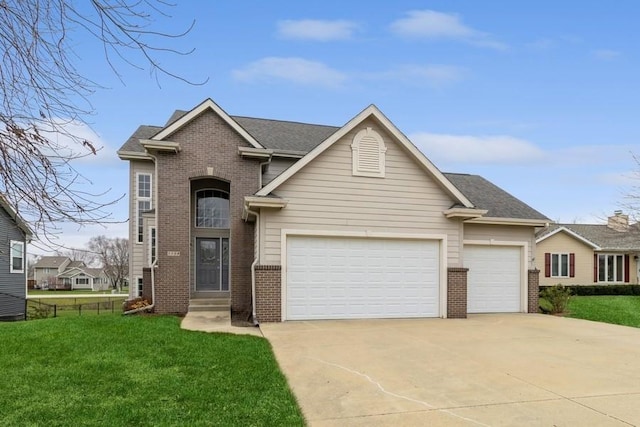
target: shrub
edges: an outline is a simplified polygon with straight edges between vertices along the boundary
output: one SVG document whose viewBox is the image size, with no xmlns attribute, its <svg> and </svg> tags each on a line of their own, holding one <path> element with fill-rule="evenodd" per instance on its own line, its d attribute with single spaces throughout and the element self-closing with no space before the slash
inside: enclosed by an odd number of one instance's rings
<svg viewBox="0 0 640 427">
<path fill-rule="evenodd" d="M 634 284 L 619 284 L 615 285 L 576 285 L 564 286 L 571 290 L 572 295 L 579 296 L 590 296 L 613 295 L 640 295 L 640 285 Z M 540 289 L 540 296 L 544 290 L 550 288 L 541 286 Z"/>
<path fill-rule="evenodd" d="M 546 308 L 549 308 L 549 313 L 554 314 L 564 313 L 565 311 L 572 293 L 571 294 L 571 289 L 567 288 L 560 284 L 552 287 L 547 287 L 540 292 L 540 297 L 547 301 L 548 305 Z"/>
</svg>

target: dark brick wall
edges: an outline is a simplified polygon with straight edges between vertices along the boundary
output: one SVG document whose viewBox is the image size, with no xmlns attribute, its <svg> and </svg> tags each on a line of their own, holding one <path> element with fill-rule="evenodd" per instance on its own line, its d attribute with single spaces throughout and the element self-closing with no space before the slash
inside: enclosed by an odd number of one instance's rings
<svg viewBox="0 0 640 427">
<path fill-rule="evenodd" d="M 215 113 L 207 110 L 166 140 L 180 143 L 181 150 L 178 154 L 162 153 L 157 154 L 158 171 L 157 184 L 157 225 L 158 267 L 156 273 L 156 313 L 187 313 L 190 294 L 191 271 L 190 254 L 195 249 L 190 238 L 191 216 L 191 180 L 201 178 L 213 178 L 230 182 L 230 246 L 231 250 L 230 285 L 232 310 L 241 311 L 249 309 L 251 300 L 251 266 L 254 256 L 254 225 L 242 220 L 244 197 L 258 191 L 258 162 L 250 160 L 244 160 L 237 154 L 238 147 L 249 145 L 236 132 Z M 173 257 L 167 254 L 173 251 Z"/>
<path fill-rule="evenodd" d="M 281 305 L 281 266 L 277 265 L 259 265 L 255 267 L 256 281 L 256 309 L 257 319 L 259 323 L 272 322 L 279 322 L 282 320 Z"/>
<path fill-rule="evenodd" d="M 151 268 L 143 268 L 143 284 L 141 297 L 151 303 L 153 303 L 152 298 L 151 274 Z M 134 285 L 137 286 L 137 284 Z"/>
<path fill-rule="evenodd" d="M 448 268 L 447 275 L 447 318 L 467 318 L 467 278 L 468 268 Z"/>
<path fill-rule="evenodd" d="M 540 270 L 534 269 L 528 271 L 528 313 L 537 313 L 539 306 L 539 276 Z"/>
</svg>

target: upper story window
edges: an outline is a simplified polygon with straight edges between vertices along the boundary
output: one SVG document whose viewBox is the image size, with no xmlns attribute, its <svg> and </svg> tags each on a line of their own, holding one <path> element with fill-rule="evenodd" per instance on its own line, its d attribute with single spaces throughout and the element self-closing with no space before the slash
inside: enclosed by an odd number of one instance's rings
<svg viewBox="0 0 640 427">
<path fill-rule="evenodd" d="M 24 273 L 24 242 L 16 241 L 11 240 L 10 243 L 10 260 L 11 258 L 10 271 L 12 273 Z"/>
<path fill-rule="evenodd" d="M 385 154 L 387 149 L 384 143 L 382 136 L 370 127 L 362 130 L 356 134 L 351 145 L 352 151 L 352 173 L 354 176 L 385 177 Z"/>
<path fill-rule="evenodd" d="M 208 189 L 196 191 L 196 212 L 195 225 L 199 228 L 229 228 L 229 216 L 230 206 L 228 193 L 220 190 Z"/>
<path fill-rule="evenodd" d="M 137 209 L 136 211 L 137 219 L 137 242 L 140 243 L 143 241 L 143 219 L 142 214 L 147 211 L 152 209 L 152 181 L 151 174 L 139 173 L 137 176 L 137 201 L 136 205 Z"/>
</svg>

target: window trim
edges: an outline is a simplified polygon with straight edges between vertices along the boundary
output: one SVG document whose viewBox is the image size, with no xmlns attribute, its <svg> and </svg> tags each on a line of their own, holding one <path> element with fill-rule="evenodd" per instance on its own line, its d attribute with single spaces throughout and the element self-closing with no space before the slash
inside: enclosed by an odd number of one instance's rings
<svg viewBox="0 0 640 427">
<path fill-rule="evenodd" d="M 570 253 L 560 252 L 556 253 L 551 253 L 551 261 L 550 259 L 551 266 L 550 264 L 551 273 L 550 277 L 555 278 L 571 278 L 570 272 L 571 268 L 570 263 L 571 260 Z M 566 275 L 563 275 L 561 269 L 562 264 L 560 259 L 564 256 L 566 256 L 566 264 L 567 268 Z M 554 275 L 554 257 L 557 263 L 557 270 L 558 274 Z"/>
<path fill-rule="evenodd" d="M 149 209 L 153 209 L 153 174 L 146 172 L 136 172 L 135 189 L 136 201 L 135 205 L 136 231 L 135 241 L 136 244 L 142 244 L 144 240 L 144 231 L 143 224 L 141 224 L 142 215 L 143 213 L 140 209 L 140 202 L 149 202 Z M 149 176 L 149 197 L 143 196 L 140 195 L 140 176 Z"/>
<path fill-rule="evenodd" d="M 157 259 L 157 231 L 155 226 L 150 226 L 148 229 L 149 234 L 148 257 L 149 262 L 149 266 L 152 266 L 154 261 Z"/>
<path fill-rule="evenodd" d="M 596 265 L 597 269 L 597 283 L 626 283 L 627 279 L 625 275 L 626 271 L 626 254 L 612 253 L 598 253 Z M 608 276 L 607 274 L 609 265 L 608 260 L 610 256 L 614 257 L 613 264 L 613 268 L 614 280 L 608 280 Z M 601 280 L 600 258 L 604 257 L 605 262 L 604 271 L 604 280 Z M 621 280 L 617 280 L 618 274 L 618 264 L 617 259 L 619 256 L 621 259 L 621 269 L 620 274 Z"/>
<path fill-rule="evenodd" d="M 10 253 L 9 255 L 10 273 L 25 273 L 25 242 L 21 241 L 14 240 L 10 240 Z M 14 245 L 18 244 L 21 248 L 21 269 L 14 269 L 14 255 L 13 257 Z"/>
<path fill-rule="evenodd" d="M 231 221 L 231 205 L 230 192 L 216 188 L 202 188 L 195 191 L 194 196 L 195 207 L 194 212 L 194 219 L 193 217 L 194 224 L 194 228 L 198 229 L 221 230 L 226 230 L 230 229 Z M 198 226 L 198 194 L 206 191 L 210 191 L 217 192 L 227 195 L 226 199 L 220 198 L 228 201 L 229 206 L 227 220 L 227 227 L 216 227 Z"/>
<path fill-rule="evenodd" d="M 351 145 L 352 153 L 352 176 L 374 177 L 385 178 L 385 158 L 387 147 L 385 146 L 383 137 L 377 132 L 370 127 L 368 127 L 359 131 L 354 137 Z M 373 148 L 374 144 L 378 146 Z M 362 144 L 364 149 L 361 149 Z"/>
</svg>

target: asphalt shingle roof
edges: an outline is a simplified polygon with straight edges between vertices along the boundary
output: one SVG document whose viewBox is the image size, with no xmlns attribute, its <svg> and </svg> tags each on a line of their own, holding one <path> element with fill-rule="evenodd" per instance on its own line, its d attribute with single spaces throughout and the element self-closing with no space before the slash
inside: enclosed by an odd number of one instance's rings
<svg viewBox="0 0 640 427">
<path fill-rule="evenodd" d="M 510 194 L 479 175 L 475 175 L 454 173 L 444 173 L 445 177 L 473 203 L 476 208 L 488 210 L 486 217 L 509 218 L 543 220 L 550 220 L 544 215 Z"/>
<path fill-rule="evenodd" d="M 34 268 L 59 268 L 61 264 L 62 264 L 69 259 L 63 256 L 43 256 L 34 264 Z"/>
<path fill-rule="evenodd" d="M 573 232 L 598 246 L 603 250 L 640 250 L 640 225 L 637 223 L 629 225 L 628 231 L 617 231 L 603 224 L 552 224 L 536 233 L 536 238 L 539 239 L 544 237 L 555 231 L 559 228 L 563 227 Z"/>
<path fill-rule="evenodd" d="M 230 116 L 234 120 L 266 148 L 277 150 L 307 153 L 317 146 L 340 128 L 332 126 L 237 116 Z M 476 175 L 447 173 L 443 174 L 478 208 L 488 210 L 487 217 L 543 220 L 549 220 L 547 217 L 480 176 Z M 150 138 L 165 128 L 158 126 L 140 126 L 120 149 L 121 151 L 138 152 L 146 152 L 138 140 Z M 167 127 L 188 112 L 177 109 L 171 116 L 165 125 Z"/>
</svg>

